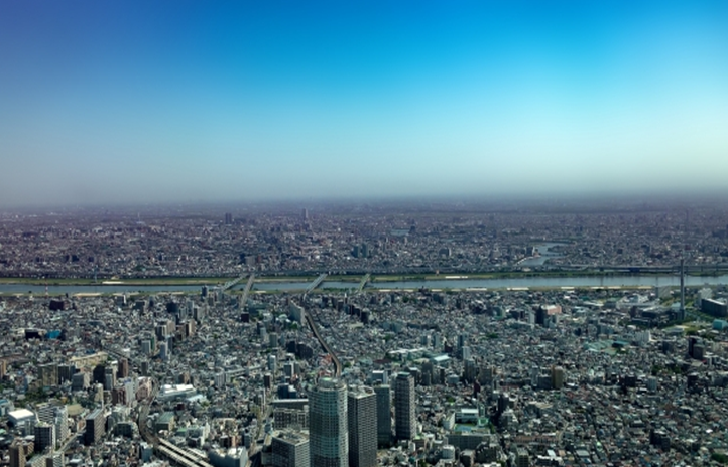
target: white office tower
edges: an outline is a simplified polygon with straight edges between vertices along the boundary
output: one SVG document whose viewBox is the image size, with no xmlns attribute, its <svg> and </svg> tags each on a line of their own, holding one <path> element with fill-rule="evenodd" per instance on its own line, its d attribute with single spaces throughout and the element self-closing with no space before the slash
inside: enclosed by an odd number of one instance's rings
<svg viewBox="0 0 728 467">
<path fill-rule="evenodd" d="M 395 417 L 395 432 L 397 440 L 409 440 L 414 438 L 416 433 L 415 404 L 414 379 L 411 374 L 404 372 L 399 372 L 394 379 L 394 395 Z"/>
<path fill-rule="evenodd" d="M 391 390 L 390 386 L 386 384 L 375 386 L 374 390 L 376 395 L 377 411 L 377 441 L 379 446 L 383 447 L 387 446 L 392 440 L 391 402 Z"/>
<path fill-rule="evenodd" d="M 348 467 L 348 428 L 347 405 L 347 390 L 346 385 L 343 381 L 333 378 L 325 377 L 320 379 L 318 383 L 309 396 L 310 409 L 310 455 L 311 467 Z"/>
<path fill-rule="evenodd" d="M 348 423 L 349 445 L 349 467 L 377 467 L 377 405 L 376 396 L 372 387 L 352 387 L 348 394 Z"/>
<path fill-rule="evenodd" d="M 68 438 L 69 434 L 68 417 L 68 410 L 66 406 L 62 406 L 60 407 L 56 407 L 54 417 L 54 424 L 56 436 L 56 441 L 60 442 L 64 442 Z"/>
</svg>

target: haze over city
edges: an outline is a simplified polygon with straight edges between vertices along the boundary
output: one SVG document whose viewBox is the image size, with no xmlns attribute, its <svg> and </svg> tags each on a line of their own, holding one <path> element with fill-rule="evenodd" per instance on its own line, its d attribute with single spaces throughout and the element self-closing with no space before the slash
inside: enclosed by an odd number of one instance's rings
<svg viewBox="0 0 728 467">
<path fill-rule="evenodd" d="M 728 5 L 724 2 L 472 2 L 453 6 L 435 2 L 298 3 L 262 2 L 237 4 L 118 2 L 6 2 L 0 3 L 0 206 L 345 198 L 497 195 L 722 190 L 728 166 Z"/>
</svg>

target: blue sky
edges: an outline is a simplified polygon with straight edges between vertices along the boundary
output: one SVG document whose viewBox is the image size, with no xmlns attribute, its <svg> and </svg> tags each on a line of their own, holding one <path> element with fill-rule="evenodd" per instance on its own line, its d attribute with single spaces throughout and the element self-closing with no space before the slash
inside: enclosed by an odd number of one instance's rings
<svg viewBox="0 0 728 467">
<path fill-rule="evenodd" d="M 0 205 L 78 203 L 127 203 L 408 196 L 487 196 L 498 194 L 697 190 L 724 188 L 728 166 L 728 2 L 530 2 L 517 0 L 485 2 L 342 2 L 44 1 L 0 1 Z"/>
</svg>

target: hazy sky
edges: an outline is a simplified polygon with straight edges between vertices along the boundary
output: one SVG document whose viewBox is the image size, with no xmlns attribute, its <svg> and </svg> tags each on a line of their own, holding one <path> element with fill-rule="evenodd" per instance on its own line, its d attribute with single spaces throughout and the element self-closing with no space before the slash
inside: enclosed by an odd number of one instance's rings
<svg viewBox="0 0 728 467">
<path fill-rule="evenodd" d="M 623 190 L 641 188 L 660 190 L 728 187 L 728 2 L 549 1 L 435 2 L 418 1 L 244 2 L 91 0 L 0 1 L 0 206 L 33 203 L 94 203 L 420 195 Z"/>
</svg>

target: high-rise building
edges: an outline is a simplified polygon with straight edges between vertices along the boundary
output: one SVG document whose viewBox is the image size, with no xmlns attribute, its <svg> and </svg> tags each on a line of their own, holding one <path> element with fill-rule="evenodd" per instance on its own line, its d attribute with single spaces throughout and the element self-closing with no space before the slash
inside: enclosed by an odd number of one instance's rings
<svg viewBox="0 0 728 467">
<path fill-rule="evenodd" d="M 374 391 L 369 387 L 358 387 L 348 392 L 348 426 L 349 448 L 349 467 L 377 467 L 377 403 Z"/>
<path fill-rule="evenodd" d="M 26 463 L 25 447 L 20 444 L 16 443 L 11 445 L 9 449 L 9 467 L 25 467 Z"/>
<path fill-rule="evenodd" d="M 56 441 L 63 443 L 67 439 L 69 435 L 68 416 L 68 410 L 66 406 L 59 406 L 61 407 L 56 407 L 53 421 L 55 429 L 56 437 Z"/>
<path fill-rule="evenodd" d="M 391 390 L 390 386 L 386 384 L 375 386 L 374 390 L 376 395 L 377 415 L 377 441 L 379 446 L 386 446 L 392 441 L 391 403 Z"/>
<path fill-rule="evenodd" d="M 168 345 L 167 342 L 161 342 L 159 346 L 159 356 L 162 360 L 166 361 L 169 357 Z"/>
<path fill-rule="evenodd" d="M 105 391 L 111 391 L 116 385 L 116 367 L 106 367 L 104 376 L 104 380 L 102 381 Z"/>
<path fill-rule="evenodd" d="M 90 374 L 86 372 L 75 373 L 72 377 L 72 391 L 75 392 L 83 391 L 90 386 L 91 378 Z"/>
<path fill-rule="evenodd" d="M 54 420 L 57 406 L 53 403 L 49 402 L 37 404 L 34 411 L 39 422 L 47 424 L 52 424 Z"/>
<path fill-rule="evenodd" d="M 556 367 L 552 367 L 552 388 L 557 390 L 562 388 L 565 383 L 565 371 L 563 367 L 559 366 L 554 366 Z"/>
<path fill-rule="evenodd" d="M 54 449 L 56 440 L 55 431 L 55 427 L 52 425 L 41 423 L 34 427 L 34 451 L 43 452 L 47 448 Z"/>
<path fill-rule="evenodd" d="M 395 435 L 398 440 L 408 440 L 414 438 L 416 431 L 415 408 L 414 378 L 410 373 L 401 372 L 396 375 L 394 381 L 394 395 L 395 417 Z"/>
<path fill-rule="evenodd" d="M 51 386 L 57 384 L 58 380 L 58 376 L 57 365 L 54 363 L 49 363 L 38 367 L 39 377 L 41 381 L 42 386 Z"/>
<path fill-rule="evenodd" d="M 271 467 L 311 467 L 310 454 L 310 444 L 307 432 L 285 430 L 274 433 L 271 441 Z"/>
<path fill-rule="evenodd" d="M 97 409 L 86 418 L 86 422 L 85 445 L 91 445 L 95 444 L 101 440 L 105 433 L 106 418 L 101 409 Z"/>
<path fill-rule="evenodd" d="M 128 359 L 126 358 L 121 358 L 118 362 L 117 376 L 120 378 L 125 378 L 129 376 L 129 366 Z"/>
<path fill-rule="evenodd" d="M 105 379 L 106 372 L 106 368 L 105 364 L 101 363 L 103 364 L 98 364 L 94 367 L 93 372 L 93 382 L 96 383 L 104 383 Z"/>
<path fill-rule="evenodd" d="M 530 463 L 529 455 L 527 450 L 519 447 L 516 451 L 515 460 L 515 467 L 529 467 Z"/>
<path fill-rule="evenodd" d="M 339 379 L 324 377 L 319 380 L 309 397 L 310 409 L 310 455 L 311 467 L 348 467 L 348 437 L 347 394 L 346 384 Z"/>
<path fill-rule="evenodd" d="M 62 384 L 67 381 L 69 382 L 72 381 L 72 377 L 75 372 L 75 368 L 72 365 L 66 364 L 62 365 L 57 365 L 57 378 L 58 384 Z"/>
<path fill-rule="evenodd" d="M 226 212 L 225 215 L 225 224 L 228 225 L 232 224 L 233 222 L 233 218 L 232 213 L 228 212 Z"/>
</svg>

